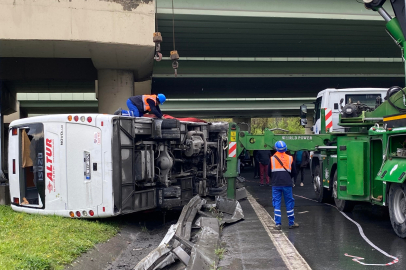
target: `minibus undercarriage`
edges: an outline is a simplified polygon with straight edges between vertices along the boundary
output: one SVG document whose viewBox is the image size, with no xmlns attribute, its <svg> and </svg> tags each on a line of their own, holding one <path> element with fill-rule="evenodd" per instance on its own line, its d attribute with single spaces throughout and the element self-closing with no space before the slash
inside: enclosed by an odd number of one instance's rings
<svg viewBox="0 0 406 270">
<path fill-rule="evenodd" d="M 114 209 L 115 214 L 122 214 L 156 208 L 168 209 L 185 205 L 196 193 L 202 196 L 211 195 L 218 195 L 226 190 L 225 179 L 223 175 L 226 169 L 226 156 L 228 123 L 212 123 L 182 122 L 175 119 L 158 119 L 132 118 L 121 117 L 113 120 L 113 137 L 112 142 Z"/>
</svg>

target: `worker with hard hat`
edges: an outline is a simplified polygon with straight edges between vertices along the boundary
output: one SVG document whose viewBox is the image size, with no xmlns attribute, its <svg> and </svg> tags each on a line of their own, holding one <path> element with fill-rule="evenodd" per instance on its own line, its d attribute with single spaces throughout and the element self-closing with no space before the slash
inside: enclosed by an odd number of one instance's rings
<svg viewBox="0 0 406 270">
<path fill-rule="evenodd" d="M 294 200 L 292 192 L 293 183 L 292 179 L 296 174 L 296 170 L 294 162 L 293 157 L 287 154 L 286 155 L 287 147 L 286 142 L 280 141 L 275 142 L 275 148 L 277 152 L 270 158 L 270 165 L 268 169 L 268 174 L 271 178 L 272 190 L 272 199 L 274 210 L 275 229 L 281 230 L 281 208 L 282 194 L 284 197 L 287 214 L 289 222 L 289 229 L 293 229 L 300 226 L 295 222 L 294 209 Z"/>
<path fill-rule="evenodd" d="M 127 101 L 127 106 L 129 110 L 130 115 L 133 116 L 137 117 L 141 117 L 146 113 L 152 113 L 158 118 L 163 118 L 163 115 L 159 107 L 159 104 L 163 104 L 166 100 L 166 98 L 164 94 L 160 94 L 156 95 L 152 94 L 153 95 L 139 95 L 130 97 Z M 126 115 L 124 110 L 122 114 L 122 115 Z"/>
</svg>

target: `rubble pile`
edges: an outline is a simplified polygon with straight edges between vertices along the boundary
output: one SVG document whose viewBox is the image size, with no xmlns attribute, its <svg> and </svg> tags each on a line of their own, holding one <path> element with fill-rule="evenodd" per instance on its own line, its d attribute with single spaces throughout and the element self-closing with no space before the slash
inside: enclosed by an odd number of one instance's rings
<svg viewBox="0 0 406 270">
<path fill-rule="evenodd" d="M 219 258 L 215 251 L 220 247 L 220 239 L 222 227 L 226 224 L 234 223 L 245 218 L 240 204 L 237 200 L 233 200 L 222 197 L 216 197 L 215 202 L 209 203 L 196 194 L 183 209 L 177 223 L 171 226 L 164 238 L 156 249 L 152 251 L 138 263 L 134 270 L 148 270 L 169 269 L 168 266 L 172 269 L 201 270 L 209 270 L 218 264 Z"/>
</svg>

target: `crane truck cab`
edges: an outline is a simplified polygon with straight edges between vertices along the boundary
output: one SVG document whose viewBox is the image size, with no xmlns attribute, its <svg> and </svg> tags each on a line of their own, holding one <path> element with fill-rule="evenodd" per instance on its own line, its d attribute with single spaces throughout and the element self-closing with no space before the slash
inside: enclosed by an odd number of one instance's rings
<svg viewBox="0 0 406 270">
<path fill-rule="evenodd" d="M 332 113 L 328 120 L 326 116 L 326 123 L 332 120 L 332 126 L 329 132 L 344 132 L 346 129 L 338 125 L 339 119 L 339 115 L 342 110 L 343 106 L 350 103 L 355 103 L 359 102 L 365 104 L 370 107 L 375 107 L 377 102 L 377 98 L 383 100 L 388 90 L 387 88 L 350 88 L 342 89 L 328 88 L 319 92 L 316 99 L 314 109 L 313 122 L 314 124 L 311 128 L 312 133 L 316 134 L 320 134 L 321 126 L 321 122 L 320 118 L 321 114 L 321 108 L 330 109 Z"/>
<path fill-rule="evenodd" d="M 313 118 L 313 126 L 310 127 L 313 134 L 321 134 L 321 109 L 326 108 L 326 128 L 329 127 L 328 132 L 346 132 L 345 128 L 338 125 L 339 121 L 339 116 L 346 104 L 357 103 L 365 104 L 369 107 L 375 107 L 379 105 L 381 101 L 383 101 L 387 94 L 388 88 L 346 88 L 344 89 L 328 88 L 319 92 L 315 102 Z M 321 164 L 322 162 L 322 154 L 317 151 L 310 153 L 311 162 L 310 160 L 310 166 L 313 183 L 319 182 L 315 178 L 319 177 L 322 172 Z M 327 109 L 332 111 L 331 113 L 327 113 Z"/>
</svg>

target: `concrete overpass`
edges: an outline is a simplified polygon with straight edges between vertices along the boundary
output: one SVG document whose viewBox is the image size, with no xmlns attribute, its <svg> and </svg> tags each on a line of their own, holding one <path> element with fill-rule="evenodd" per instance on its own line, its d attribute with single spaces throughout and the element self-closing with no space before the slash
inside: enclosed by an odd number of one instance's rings
<svg viewBox="0 0 406 270">
<path fill-rule="evenodd" d="M 10 0 L 0 0 L 0 80 L 4 82 L 4 89 L 13 92 L 57 92 L 62 90 L 48 85 L 70 85 L 63 90 L 70 92 L 95 92 L 95 80 L 98 81 L 99 110 L 103 112 L 120 105 L 125 105 L 125 97 L 134 94 L 134 81 L 149 80 L 152 72 L 152 59 L 154 52 L 154 45 L 151 36 L 154 31 L 155 9 L 154 1 L 148 0 L 144 1 L 140 0 L 128 1 L 124 0 L 106 1 L 90 0 L 86 1 Z M 139 89 L 141 93 L 145 89 Z"/>
<path fill-rule="evenodd" d="M 224 1 L 210 0 L 200 1 L 178 0 L 94 0 L 80 1 L 62 0 L 58 1 L 40 0 L 0 0 L 0 73 L 1 113 L 7 114 L 15 110 L 16 93 L 26 93 L 27 99 L 21 101 L 21 110 L 24 114 L 71 111 L 76 112 L 87 110 L 111 113 L 118 107 L 124 107 L 127 97 L 134 94 L 163 92 L 171 99 L 166 107 L 169 114 L 178 115 L 217 116 L 220 111 L 223 116 L 246 117 L 275 116 L 276 109 L 282 115 L 293 115 L 301 101 L 311 101 L 319 90 L 327 88 L 404 86 L 404 73 L 399 50 L 384 31 L 384 23 L 378 14 L 364 9 L 363 4 L 353 0 L 329 1 L 322 0 Z M 52 100 L 28 99 L 28 94 L 48 94 L 77 94 L 96 93 L 98 100 Z M 153 62 L 154 46 L 151 34 L 159 30 L 163 35 L 162 51 L 165 58 L 160 62 Z M 181 57 L 178 77 L 174 79 L 168 52 L 177 49 Z M 392 10 L 387 2 L 387 11 Z"/>
<path fill-rule="evenodd" d="M 244 117 L 270 117 L 291 116 L 297 116 L 300 105 L 307 104 L 309 110 L 314 108 L 313 102 L 315 98 L 236 98 L 232 99 L 212 98 L 203 99 L 169 99 L 161 108 L 164 113 L 177 117 L 181 117 L 192 116 L 204 118 L 231 118 L 240 115 Z M 21 93 L 17 95 L 20 109 L 19 114 L 24 117 L 32 115 L 43 114 L 45 107 L 47 114 L 65 113 L 97 113 L 98 109 L 98 102 L 94 93 Z"/>
<path fill-rule="evenodd" d="M 404 70 L 399 49 L 385 32 L 383 19 L 376 13 L 365 9 L 362 3 L 352 0 L 331 1 L 317 0 L 308 1 L 292 0 L 288 1 L 278 0 L 265 2 L 257 0 L 249 1 L 236 0 L 229 4 L 213 0 L 194 2 L 183 0 L 175 0 L 173 9 L 170 1 L 157 1 L 157 25 L 164 38 L 162 46 L 164 55 L 169 55 L 169 51 L 173 49 L 173 17 L 175 24 L 175 45 L 181 57 L 178 78 L 175 79 L 168 58 L 154 64 L 152 91 L 164 91 L 174 98 L 189 97 L 203 98 L 205 96 L 224 98 L 269 97 L 314 97 L 320 90 L 330 87 L 335 88 L 358 87 L 388 87 L 394 85 L 404 86 Z M 390 2 L 384 7 L 391 13 Z"/>
<path fill-rule="evenodd" d="M 0 0 L 0 22 L 3 27 L 0 33 L 0 78 L 8 91 L 23 93 L 93 93 L 97 87 L 99 112 L 111 112 L 120 106 L 125 107 L 125 98 L 132 94 L 149 92 L 151 88 L 150 80 L 152 75 L 152 93 L 164 92 L 171 99 L 224 99 L 222 103 L 226 111 L 235 104 L 226 99 L 258 98 L 314 97 L 317 92 L 328 87 L 388 87 L 394 85 L 404 85 L 403 65 L 400 60 L 400 51 L 384 31 L 384 23 L 378 14 L 367 10 L 354 0 L 331 1 L 315 0 L 305 2 L 300 0 L 250 1 L 235 0 L 231 2 L 210 0 L 204 1 L 175 0 L 172 8 L 172 0 L 144 1 L 70 1 L 66 0 L 50 4 L 46 1 Z M 152 63 L 153 51 L 152 34 L 156 29 L 162 33 L 164 61 Z M 175 34 L 175 46 L 181 57 L 178 77 L 174 79 L 168 52 L 173 49 L 173 30 Z M 254 105 L 248 112 L 258 115 Z M 240 109 L 241 116 L 247 117 Z"/>
</svg>

